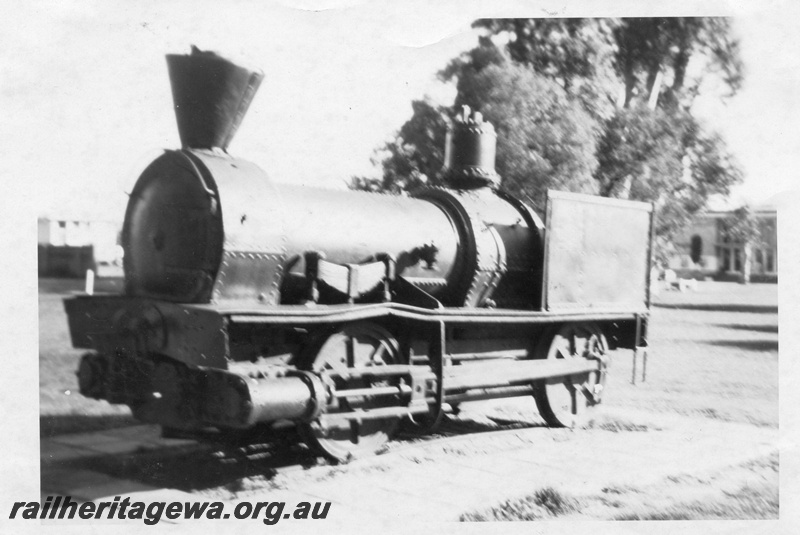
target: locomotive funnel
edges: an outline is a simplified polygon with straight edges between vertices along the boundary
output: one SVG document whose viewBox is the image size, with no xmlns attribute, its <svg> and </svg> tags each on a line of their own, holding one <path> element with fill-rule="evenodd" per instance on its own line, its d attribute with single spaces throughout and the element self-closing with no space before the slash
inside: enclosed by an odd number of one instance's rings
<svg viewBox="0 0 800 535">
<path fill-rule="evenodd" d="M 264 76 L 262 72 L 256 72 L 240 66 L 212 52 L 204 52 L 193 46 L 190 55 L 166 55 L 179 134 L 183 148 L 219 148 L 226 150 L 237 130 Z"/>
</svg>

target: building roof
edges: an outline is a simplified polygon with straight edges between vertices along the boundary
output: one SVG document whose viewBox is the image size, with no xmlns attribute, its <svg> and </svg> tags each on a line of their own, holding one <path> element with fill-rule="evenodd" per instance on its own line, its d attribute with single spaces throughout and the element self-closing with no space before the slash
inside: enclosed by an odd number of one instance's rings
<svg viewBox="0 0 800 535">
<path fill-rule="evenodd" d="M 721 196 L 717 195 L 710 198 L 708 204 L 707 209 L 698 214 L 698 216 L 722 217 L 748 203 L 744 199 Z M 755 204 L 750 204 L 752 211 L 758 214 L 767 215 L 773 215 L 777 213 L 777 207 L 784 194 L 780 193 L 772 196 L 762 202 Z"/>
</svg>

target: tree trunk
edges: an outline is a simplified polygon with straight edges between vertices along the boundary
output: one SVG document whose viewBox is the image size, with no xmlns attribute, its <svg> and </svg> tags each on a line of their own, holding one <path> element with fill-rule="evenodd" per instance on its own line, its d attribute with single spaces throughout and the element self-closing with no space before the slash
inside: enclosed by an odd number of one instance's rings
<svg viewBox="0 0 800 535">
<path fill-rule="evenodd" d="M 742 279 L 743 284 L 750 284 L 751 272 L 752 246 L 750 242 L 745 243 L 743 248 L 743 252 Z"/>
<path fill-rule="evenodd" d="M 635 65 L 632 49 L 632 40 L 629 33 L 625 32 L 623 37 L 619 54 L 623 59 L 622 63 L 623 67 L 623 77 L 625 85 L 625 91 L 624 108 L 629 108 L 637 81 L 636 77 L 634 73 Z"/>
</svg>

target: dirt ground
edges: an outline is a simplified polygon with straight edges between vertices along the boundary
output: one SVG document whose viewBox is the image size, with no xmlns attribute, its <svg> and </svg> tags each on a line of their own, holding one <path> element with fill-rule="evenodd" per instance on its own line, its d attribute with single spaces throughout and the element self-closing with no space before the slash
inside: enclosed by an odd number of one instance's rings
<svg viewBox="0 0 800 535">
<path fill-rule="evenodd" d="M 287 435 L 263 451 L 255 447 L 206 448 L 192 456 L 169 457 L 153 454 L 86 460 L 86 468 L 193 493 L 200 499 L 258 499 L 279 492 L 331 498 L 341 511 L 364 512 L 382 492 L 387 500 L 405 496 L 397 511 L 413 511 L 420 518 L 470 521 L 552 519 L 775 519 L 779 513 L 778 396 L 778 311 L 776 285 L 701 282 L 695 292 L 662 292 L 653 304 L 646 382 L 631 383 L 631 351 L 615 351 L 606 397 L 600 410 L 579 430 L 555 430 L 544 427 L 531 398 L 465 404 L 459 416 L 451 416 L 437 435 L 403 435 L 389 445 L 383 455 L 334 467 L 312 458 Z M 39 285 L 41 434 L 45 437 L 133 425 L 127 410 L 77 396 L 74 372 L 80 352 L 71 349 L 61 299 L 81 285 L 45 280 Z M 524 477 L 520 477 L 520 466 L 528 467 Z"/>
</svg>

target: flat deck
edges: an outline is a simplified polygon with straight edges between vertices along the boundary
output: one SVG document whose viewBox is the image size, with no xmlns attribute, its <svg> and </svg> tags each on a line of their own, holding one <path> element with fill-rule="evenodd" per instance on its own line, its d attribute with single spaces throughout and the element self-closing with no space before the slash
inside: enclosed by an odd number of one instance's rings
<svg viewBox="0 0 800 535">
<path fill-rule="evenodd" d="M 385 303 L 358 305 L 294 305 L 242 307 L 228 307 L 224 305 L 181 305 L 188 309 L 200 312 L 212 312 L 228 317 L 233 323 L 259 323 L 282 324 L 297 323 L 310 324 L 352 321 L 391 317 L 424 322 L 429 322 L 499 324 L 497 323 L 520 324 L 556 323 L 575 321 L 631 320 L 650 314 L 646 308 L 634 309 L 587 308 L 579 311 L 559 312 L 518 310 L 514 309 L 481 309 L 460 307 L 436 309 L 429 309 L 391 302 Z"/>
</svg>

